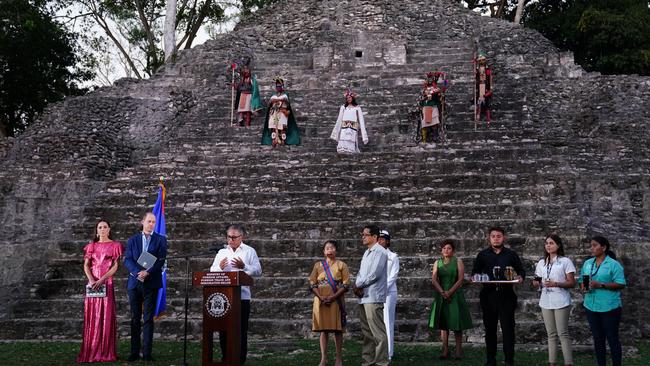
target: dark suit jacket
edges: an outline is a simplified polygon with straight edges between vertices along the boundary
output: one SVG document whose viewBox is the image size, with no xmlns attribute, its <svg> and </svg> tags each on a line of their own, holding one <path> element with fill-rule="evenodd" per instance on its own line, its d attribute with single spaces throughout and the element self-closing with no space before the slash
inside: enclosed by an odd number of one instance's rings
<svg viewBox="0 0 650 366">
<path fill-rule="evenodd" d="M 167 239 L 163 236 L 153 232 L 149 244 L 147 251 L 157 258 L 155 264 L 148 270 L 149 275 L 144 282 L 145 288 L 157 289 L 162 287 L 162 269 L 167 253 Z M 129 272 L 127 290 L 134 289 L 138 283 L 137 274 L 141 271 L 145 269 L 137 263 L 137 261 L 142 252 L 142 231 L 128 239 L 125 255 L 124 263 Z"/>
</svg>

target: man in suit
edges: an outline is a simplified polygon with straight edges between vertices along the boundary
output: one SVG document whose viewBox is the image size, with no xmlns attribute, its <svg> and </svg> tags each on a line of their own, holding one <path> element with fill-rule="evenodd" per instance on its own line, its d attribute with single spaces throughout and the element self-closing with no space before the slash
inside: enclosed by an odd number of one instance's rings
<svg viewBox="0 0 650 366">
<path fill-rule="evenodd" d="M 147 212 L 144 216 L 142 222 L 142 231 L 128 239 L 124 262 L 129 274 L 127 285 L 127 291 L 131 313 L 131 353 L 128 359 L 129 363 L 138 360 L 141 346 L 140 334 L 142 329 L 143 338 L 142 345 L 143 361 L 153 361 L 152 354 L 152 343 L 154 327 L 153 318 L 158 290 L 162 287 L 162 269 L 167 253 L 167 241 L 165 237 L 154 232 L 156 219 L 153 213 Z M 141 255 L 145 251 L 156 257 L 155 263 L 148 270 L 137 262 Z M 140 324 L 143 317 L 143 325 Z"/>
</svg>

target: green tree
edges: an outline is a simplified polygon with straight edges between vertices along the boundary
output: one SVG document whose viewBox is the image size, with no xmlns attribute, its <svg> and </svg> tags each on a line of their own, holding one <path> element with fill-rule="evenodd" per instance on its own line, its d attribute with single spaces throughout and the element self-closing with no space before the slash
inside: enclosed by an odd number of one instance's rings
<svg viewBox="0 0 650 366">
<path fill-rule="evenodd" d="M 53 14 L 46 9 L 46 0 L 3 0 L 0 9 L 0 135 L 11 136 L 25 129 L 43 110 L 48 103 L 63 99 L 67 95 L 81 94 L 85 91 L 79 87 L 79 83 L 90 79 L 91 75 L 88 68 L 88 58 L 85 65 L 79 66 L 81 59 L 76 48 L 76 36 L 52 19 Z"/>
<path fill-rule="evenodd" d="M 576 62 L 589 71 L 597 71 L 607 74 L 631 74 L 650 75 L 650 5 L 647 0 L 542 0 L 530 4 L 525 8 L 523 21 L 524 25 L 536 29 L 561 49 L 570 50 L 574 53 Z"/>
<path fill-rule="evenodd" d="M 150 76 L 165 62 L 162 40 L 166 8 L 166 0 L 53 0 L 62 8 L 67 10 L 66 16 L 68 21 L 81 21 L 85 30 L 91 32 L 97 26 L 104 32 L 104 38 L 98 35 L 95 40 L 90 42 L 91 47 L 97 45 L 96 53 L 101 53 L 106 46 L 96 39 L 108 40 L 115 46 L 120 53 L 120 57 L 129 68 L 128 72 L 139 78 Z M 174 24 L 174 30 L 178 36 L 174 52 L 182 48 L 190 49 L 201 27 L 208 22 L 218 23 L 225 20 L 225 7 L 231 5 L 232 1 L 202 0 L 177 0 L 177 6 Z"/>
</svg>

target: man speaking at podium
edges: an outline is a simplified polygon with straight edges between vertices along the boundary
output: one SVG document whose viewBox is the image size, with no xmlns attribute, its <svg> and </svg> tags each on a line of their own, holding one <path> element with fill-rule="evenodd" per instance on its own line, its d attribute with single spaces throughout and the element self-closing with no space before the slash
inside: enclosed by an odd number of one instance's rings
<svg viewBox="0 0 650 366">
<path fill-rule="evenodd" d="M 245 233 L 245 229 L 240 224 L 231 224 L 226 230 L 227 246 L 219 250 L 210 269 L 211 272 L 228 271 L 243 271 L 251 277 L 260 277 L 262 272 L 260 261 L 254 248 L 243 243 Z M 248 325 L 250 310 L 251 291 L 249 286 L 241 286 L 241 334 L 240 361 L 243 366 L 247 356 L 247 339 Z M 220 332 L 219 337 L 222 358 L 226 353 L 226 332 Z"/>
</svg>

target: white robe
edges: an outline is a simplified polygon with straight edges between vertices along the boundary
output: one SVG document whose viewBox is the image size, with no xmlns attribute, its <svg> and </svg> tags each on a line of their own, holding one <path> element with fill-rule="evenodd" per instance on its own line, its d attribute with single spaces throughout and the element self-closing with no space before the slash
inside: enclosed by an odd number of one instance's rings
<svg viewBox="0 0 650 366">
<path fill-rule="evenodd" d="M 361 132 L 361 136 L 364 144 L 368 144 L 368 137 L 363 116 L 363 113 L 360 106 L 353 106 L 351 105 L 347 107 L 341 105 L 337 121 L 331 134 L 330 138 L 338 142 L 337 149 L 337 153 L 360 153 L 358 146 L 359 131 Z M 358 123 L 358 128 L 356 129 L 348 125 L 343 121 L 352 121 Z"/>
<path fill-rule="evenodd" d="M 384 314 L 384 319 L 388 341 L 388 348 L 389 358 L 393 358 L 394 344 L 394 335 L 395 313 L 397 298 L 397 289 L 396 282 L 398 277 L 399 267 L 399 260 L 398 255 L 387 248 L 388 259 L 387 266 L 387 295 L 383 310 Z"/>
</svg>

